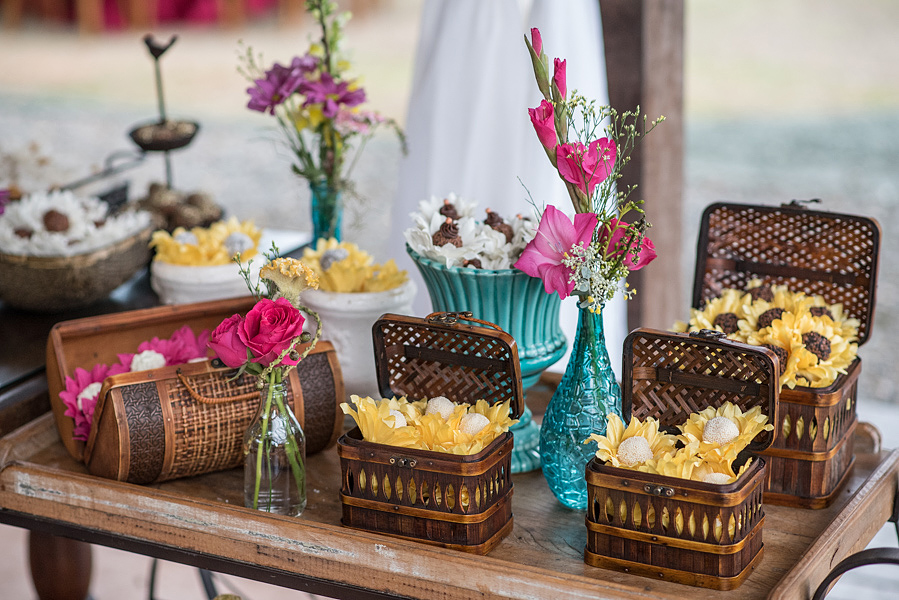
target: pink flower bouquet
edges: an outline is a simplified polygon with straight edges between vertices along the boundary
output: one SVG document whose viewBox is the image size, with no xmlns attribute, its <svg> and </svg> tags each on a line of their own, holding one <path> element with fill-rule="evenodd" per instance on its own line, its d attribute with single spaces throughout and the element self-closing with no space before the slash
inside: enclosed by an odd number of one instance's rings
<svg viewBox="0 0 899 600">
<path fill-rule="evenodd" d="M 542 278 L 547 293 L 557 292 L 562 299 L 570 295 L 578 295 L 580 307 L 596 312 L 619 291 L 627 298 L 635 292 L 624 283 L 629 272 L 643 268 L 656 257 L 654 246 L 646 234 L 649 224 L 642 215 L 641 201 L 628 200 L 632 188 L 618 189 L 616 184 L 637 140 L 665 118 L 660 118 L 647 125 L 645 117 L 639 118 L 639 111 L 619 113 L 608 105 L 599 107 L 576 93 L 568 94 L 566 60 L 555 58 L 553 76 L 549 77 L 548 57 L 544 54 L 539 29 L 533 28 L 531 41 L 526 38 L 538 86 L 544 97 L 538 106 L 528 110 L 532 124 L 549 160 L 566 186 L 576 214 L 573 220 L 552 205 L 544 209 L 535 238 L 526 246 L 515 266 L 532 276 Z M 631 212 L 641 214 L 640 218 L 631 224 L 622 218 Z"/>
</svg>

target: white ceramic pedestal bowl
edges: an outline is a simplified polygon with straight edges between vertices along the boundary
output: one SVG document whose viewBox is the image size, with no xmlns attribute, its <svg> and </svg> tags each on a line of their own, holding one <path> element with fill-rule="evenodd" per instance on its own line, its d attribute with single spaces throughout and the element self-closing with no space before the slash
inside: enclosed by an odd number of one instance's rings
<svg viewBox="0 0 899 600">
<path fill-rule="evenodd" d="M 151 264 L 151 286 L 164 304 L 182 304 L 246 296 L 250 293 L 236 263 L 211 266 L 194 266 L 178 265 L 154 260 Z M 258 268 L 252 278 L 258 281 Z"/>
<path fill-rule="evenodd" d="M 380 398 L 373 350 L 372 325 L 383 313 L 411 314 L 413 300 L 417 291 L 414 281 L 408 280 L 404 284 L 394 289 L 382 292 L 340 293 L 309 289 L 302 293 L 301 303 L 319 314 L 323 325 L 322 338 L 332 342 L 337 352 L 343 376 L 347 399 L 352 394 Z M 310 318 L 306 323 L 312 327 Z"/>
</svg>

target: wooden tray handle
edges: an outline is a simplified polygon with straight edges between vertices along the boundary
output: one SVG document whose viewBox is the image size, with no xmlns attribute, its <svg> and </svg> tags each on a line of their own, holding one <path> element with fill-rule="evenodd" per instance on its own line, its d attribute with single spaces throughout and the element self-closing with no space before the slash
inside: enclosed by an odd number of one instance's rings
<svg viewBox="0 0 899 600">
<path fill-rule="evenodd" d="M 238 395 L 219 398 L 214 398 L 201 395 L 193 389 L 179 368 L 176 372 L 177 377 L 185 387 L 191 397 L 196 401 L 203 404 L 216 405 L 230 402 L 247 400 L 258 397 L 258 392 L 249 392 Z"/>
</svg>

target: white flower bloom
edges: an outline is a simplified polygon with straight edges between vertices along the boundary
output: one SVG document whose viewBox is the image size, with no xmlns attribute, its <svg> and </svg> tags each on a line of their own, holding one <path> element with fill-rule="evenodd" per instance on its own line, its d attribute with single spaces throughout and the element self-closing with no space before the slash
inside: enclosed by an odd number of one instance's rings
<svg viewBox="0 0 899 600">
<path fill-rule="evenodd" d="M 165 358 L 162 354 L 152 350 L 147 350 L 135 355 L 134 356 L 130 366 L 132 372 L 154 369 L 164 367 L 166 363 Z"/>
<path fill-rule="evenodd" d="M 102 382 L 94 382 L 84 388 L 77 396 L 76 401 L 78 410 L 83 411 L 83 401 L 96 398 L 100 393 L 102 386 Z"/>
</svg>

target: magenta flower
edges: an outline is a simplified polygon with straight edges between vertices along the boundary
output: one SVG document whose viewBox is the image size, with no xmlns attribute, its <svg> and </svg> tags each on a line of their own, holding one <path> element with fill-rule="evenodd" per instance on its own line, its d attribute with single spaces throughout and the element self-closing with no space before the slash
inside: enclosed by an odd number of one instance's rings
<svg viewBox="0 0 899 600">
<path fill-rule="evenodd" d="M 587 148 L 580 142 L 561 144 L 556 147 L 556 156 L 559 173 L 567 181 L 575 185 L 589 197 L 592 197 L 595 187 L 609 176 L 613 169 L 616 158 L 616 146 L 614 141 L 608 138 L 602 138 L 593 142 Z"/>
<path fill-rule="evenodd" d="M 140 343 L 136 353 L 122 353 L 117 355 L 121 363 L 130 369 L 135 355 L 150 350 L 158 353 L 164 357 L 166 366 L 184 364 L 196 359 L 207 358 L 207 341 L 209 337 L 209 330 L 204 330 L 196 337 L 188 325 L 186 325 L 173 333 L 169 339 L 161 339 L 157 337 Z"/>
<path fill-rule="evenodd" d="M 634 226 L 625 224 L 619 227 L 619 221 L 613 217 L 606 226 L 602 227 L 598 235 L 598 244 L 606 249 L 605 258 L 615 258 L 622 257 L 623 262 L 630 271 L 640 270 L 657 257 L 652 241 L 646 237 L 641 238 Z M 635 250 L 635 244 L 639 244 L 639 248 Z"/>
<path fill-rule="evenodd" d="M 514 266 L 531 276 L 542 278 L 546 293 L 558 292 L 560 299 L 568 297 L 576 285 L 571 279 L 571 270 L 561 262 L 574 245 L 587 246 L 590 242 L 598 222 L 597 214 L 591 213 L 576 213 L 573 224 L 566 215 L 550 204 L 545 210 L 541 218 L 536 235 L 526 246 L 521 256 Z"/>
<path fill-rule="evenodd" d="M 93 415 L 103 381 L 109 376 L 127 372 L 128 368 L 121 365 L 108 366 L 104 364 L 97 364 L 90 372 L 80 367 L 76 368 L 72 377 L 65 377 L 65 389 L 59 392 L 59 396 L 66 408 L 64 414 L 72 418 L 75 423 L 73 434 L 73 440 L 87 441 L 92 425 Z"/>
<path fill-rule="evenodd" d="M 552 149 L 556 147 L 557 141 L 554 119 L 554 109 L 552 104 L 544 99 L 537 108 L 528 109 L 531 121 L 541 142 L 545 148 Z"/>
<path fill-rule="evenodd" d="M 369 133 L 374 125 L 384 122 L 384 118 L 377 113 L 372 111 L 357 111 L 341 108 L 337 114 L 335 121 L 335 126 L 339 133 L 343 135 L 348 135 L 357 133 L 362 135 Z"/>
<path fill-rule="evenodd" d="M 542 53 L 542 37 L 538 28 L 534 27 L 536 28 L 531 28 L 531 37 L 532 41 L 531 44 L 534 50 L 535 54 L 539 57 Z"/>
<path fill-rule="evenodd" d="M 11 195 L 10 191 L 7 189 L 0 189 L 0 216 L 5 212 L 5 206 L 9 203 Z"/>
<path fill-rule="evenodd" d="M 363 89 L 349 90 L 349 83 L 344 81 L 337 83 L 329 73 L 322 73 L 320 81 L 303 81 L 299 87 L 299 91 L 307 97 L 304 106 L 309 106 L 313 104 L 322 104 L 323 115 L 328 118 L 334 118 L 338 113 L 340 105 L 351 107 L 363 103 L 366 97 Z"/>
<path fill-rule="evenodd" d="M 566 74 L 566 67 L 567 61 L 555 57 L 554 62 L 554 70 L 553 81 L 559 90 L 561 98 L 565 98 L 567 93 Z"/>
<path fill-rule="evenodd" d="M 271 69 L 265 73 L 265 78 L 254 80 L 255 87 L 246 89 L 250 97 L 248 108 L 262 112 L 268 112 L 274 114 L 275 107 L 285 101 L 287 97 L 294 93 L 305 80 L 302 68 L 284 67 L 276 62 Z"/>
</svg>

